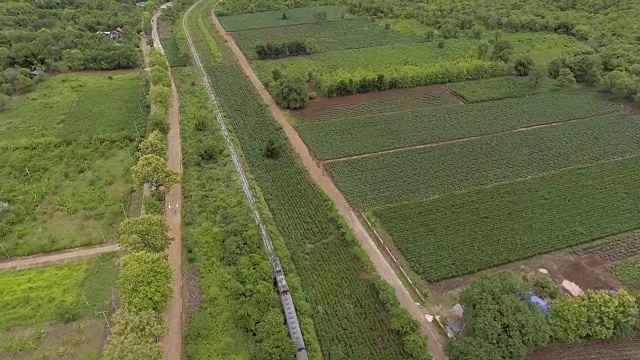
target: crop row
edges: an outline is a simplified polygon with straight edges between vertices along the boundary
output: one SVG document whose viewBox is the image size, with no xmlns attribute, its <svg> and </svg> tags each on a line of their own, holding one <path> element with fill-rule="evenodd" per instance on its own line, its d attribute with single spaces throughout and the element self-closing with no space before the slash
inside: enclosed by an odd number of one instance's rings
<svg viewBox="0 0 640 360">
<path fill-rule="evenodd" d="M 574 253 L 581 255 L 590 254 L 594 254 L 609 262 L 613 262 L 640 255 L 640 231 L 634 231 L 634 232 L 617 235 L 594 243 L 581 246 L 573 250 Z"/>
<path fill-rule="evenodd" d="M 338 222 L 332 205 L 315 185 L 308 179 L 279 127 L 267 113 L 249 81 L 238 67 L 230 65 L 216 65 L 208 67 L 223 112 L 232 125 L 246 158 L 251 172 L 262 190 L 274 220 L 293 256 L 293 261 L 302 279 L 302 284 L 311 305 L 315 324 L 324 359 L 409 359 L 403 348 L 402 338 L 390 329 L 391 324 L 386 319 L 386 309 L 377 297 L 377 292 L 372 280 L 362 276 L 366 269 L 353 248 L 353 242 Z M 278 159 L 266 160 L 264 156 L 265 146 L 272 140 L 281 148 Z"/>
<path fill-rule="evenodd" d="M 640 153 L 640 122 L 621 114 L 592 118 L 529 131 L 506 133 L 494 136 L 441 146 L 416 149 L 351 160 L 334 162 L 327 164 L 339 187 L 351 203 L 362 208 L 373 208 L 406 201 L 415 201 L 501 182 L 534 176 L 543 173 L 630 156 Z"/>
<path fill-rule="evenodd" d="M 640 199 L 640 157 L 633 158 L 559 172 L 540 177 L 477 189 L 462 193 L 450 194 L 431 200 L 384 208 L 373 212 L 392 237 L 395 244 L 411 265 L 412 269 L 429 281 L 435 281 L 465 274 L 555 250 L 591 241 L 615 234 L 640 228 L 640 214 L 637 210 L 637 204 Z"/>
<path fill-rule="evenodd" d="M 327 121 L 360 116 L 403 111 L 414 109 L 429 108 L 456 104 L 455 97 L 449 93 L 444 87 L 421 87 L 417 88 L 395 91 L 391 91 L 373 95 L 371 99 L 365 98 L 361 100 L 354 96 L 353 102 L 345 103 L 341 100 L 332 105 L 330 100 L 324 101 L 319 104 L 312 103 L 307 105 L 308 109 L 292 113 L 295 118 L 303 122 Z"/>
<path fill-rule="evenodd" d="M 463 99 L 465 103 L 475 103 L 487 101 L 499 100 L 508 98 L 523 97 L 541 93 L 556 91 L 562 89 L 557 84 L 555 80 L 546 78 L 540 79 L 538 83 L 534 82 L 533 78 L 509 76 L 510 77 L 504 77 L 461 82 L 448 84 L 447 87 L 455 94 Z"/>
<path fill-rule="evenodd" d="M 439 142 L 518 129 L 524 127 L 559 122 L 615 112 L 623 110 L 623 105 L 609 102 L 596 93 L 590 93 L 580 89 L 572 89 L 563 92 L 540 94 L 524 98 L 519 98 L 459 106 L 409 111 L 401 113 L 385 114 L 334 121 L 303 124 L 299 127 L 299 131 L 319 159 L 329 159 L 375 152 L 435 142 Z"/>
<path fill-rule="evenodd" d="M 302 41 L 313 47 L 316 52 L 322 52 L 400 43 L 410 43 L 423 41 L 421 38 L 398 33 L 392 30 L 388 30 L 365 19 L 335 21 L 328 23 L 318 23 L 288 26 L 284 27 L 241 31 L 232 33 L 234 39 L 249 59 L 257 59 L 256 49 L 257 45 L 264 45 L 268 43 L 281 43 L 295 41 Z"/>
<path fill-rule="evenodd" d="M 226 16 L 220 17 L 220 21 L 226 31 L 233 32 L 247 30 L 267 28 L 305 24 L 318 22 L 317 13 L 326 13 L 326 19 L 322 21 L 335 21 L 355 18 L 355 16 L 349 13 L 345 7 L 329 5 L 330 6 L 320 6 L 289 9 L 285 9 L 281 11 L 272 11 Z"/>
</svg>

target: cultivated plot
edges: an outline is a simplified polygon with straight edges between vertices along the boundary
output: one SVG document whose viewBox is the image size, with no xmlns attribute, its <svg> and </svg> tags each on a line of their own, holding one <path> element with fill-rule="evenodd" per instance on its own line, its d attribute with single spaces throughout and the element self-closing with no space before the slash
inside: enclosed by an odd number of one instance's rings
<svg viewBox="0 0 640 360">
<path fill-rule="evenodd" d="M 292 41 L 302 41 L 312 46 L 316 52 L 322 52 L 356 48 L 361 48 L 382 45 L 419 42 L 424 40 L 418 37 L 401 34 L 389 29 L 384 28 L 365 19 L 335 21 L 328 23 L 317 23 L 262 29 L 233 32 L 232 36 L 249 59 L 257 59 L 256 46 L 271 43 L 282 43 Z"/>
<path fill-rule="evenodd" d="M 447 88 L 462 99 L 466 103 L 474 103 L 504 99 L 508 98 L 523 97 L 547 92 L 560 91 L 562 88 L 558 86 L 557 82 L 552 79 L 546 78 L 535 80 L 529 77 L 520 77 L 511 76 L 507 77 L 503 77 L 447 84 Z"/>
<path fill-rule="evenodd" d="M 348 12 L 347 7 L 329 5 L 331 6 L 323 6 L 288 9 L 280 11 L 272 11 L 220 17 L 220 21 L 226 31 L 232 32 L 255 29 L 305 24 L 318 22 L 319 13 L 324 13 L 327 17 L 322 21 L 335 21 L 347 19 L 352 19 L 356 17 Z"/>
<path fill-rule="evenodd" d="M 607 101 L 598 94 L 580 89 L 572 89 L 561 92 L 541 94 L 524 98 L 507 99 L 498 101 L 431 109 L 416 110 L 399 113 L 365 116 L 340 120 L 303 124 L 299 126 L 300 133 L 319 159 L 330 159 L 383 151 L 412 146 L 452 140 L 513 130 L 521 128 L 566 121 L 622 111 L 625 106 Z"/>
<path fill-rule="evenodd" d="M 395 203 L 420 200 L 491 184 L 525 178 L 570 167 L 596 163 L 634 155 L 640 153 L 640 119 L 627 117 L 623 114 L 613 114 L 526 131 L 508 133 L 440 146 L 420 148 L 343 161 L 331 162 L 327 164 L 338 186 L 352 204 L 364 209 L 388 206 Z"/>
<path fill-rule="evenodd" d="M 571 246 L 639 228 L 640 216 L 634 207 L 640 199 L 640 175 L 637 171 L 640 161 L 638 156 L 628 159 L 568 170 L 522 181 L 513 182 L 477 189 L 462 193 L 450 194 L 426 201 L 398 205 L 374 211 L 375 216 L 380 219 L 399 249 L 410 263 L 413 270 L 429 281 L 433 281 L 461 275 L 558 249 Z"/>
<path fill-rule="evenodd" d="M 112 76 L 99 75 L 69 74 L 52 77 L 40 85 L 34 92 L 13 98 L 8 109 L 0 112 L 0 144 L 18 140 L 51 137 L 65 139 L 75 139 L 81 137 L 93 137 L 99 135 L 144 134 L 145 113 L 144 90 L 141 75 L 135 72 L 126 73 Z"/>
</svg>

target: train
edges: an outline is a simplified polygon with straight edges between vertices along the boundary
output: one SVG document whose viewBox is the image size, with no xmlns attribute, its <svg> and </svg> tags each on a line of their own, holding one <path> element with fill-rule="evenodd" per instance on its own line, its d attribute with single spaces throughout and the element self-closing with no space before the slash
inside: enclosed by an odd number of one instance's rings
<svg viewBox="0 0 640 360">
<path fill-rule="evenodd" d="M 308 360 L 308 357 L 303 337 L 301 331 L 292 297 L 289 293 L 289 289 L 279 258 L 276 256 L 271 256 L 270 260 L 271 262 L 275 278 L 275 283 L 282 302 L 289 334 L 296 348 L 296 360 Z"/>
</svg>

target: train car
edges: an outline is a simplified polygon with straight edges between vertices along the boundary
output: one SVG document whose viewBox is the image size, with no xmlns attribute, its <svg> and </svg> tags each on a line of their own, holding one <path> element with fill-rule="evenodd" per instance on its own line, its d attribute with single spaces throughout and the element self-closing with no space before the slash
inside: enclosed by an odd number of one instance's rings
<svg viewBox="0 0 640 360">
<path fill-rule="evenodd" d="M 288 294 L 289 290 L 287 282 L 283 272 L 279 258 L 274 256 L 271 259 L 272 266 L 274 271 L 275 279 L 279 295 L 280 294 Z"/>
<path fill-rule="evenodd" d="M 298 320 L 294 304 L 290 294 L 282 294 L 281 299 L 284 311 L 289 334 L 296 348 L 296 359 L 305 360 L 308 358 L 304 341 L 302 335 Z"/>
</svg>

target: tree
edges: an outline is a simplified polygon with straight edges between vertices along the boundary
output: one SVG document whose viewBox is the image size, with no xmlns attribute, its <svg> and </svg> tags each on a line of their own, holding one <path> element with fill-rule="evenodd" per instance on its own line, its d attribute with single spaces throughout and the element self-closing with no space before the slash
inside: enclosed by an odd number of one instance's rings
<svg viewBox="0 0 640 360">
<path fill-rule="evenodd" d="M 163 349 L 157 342 L 157 338 L 166 334 L 166 326 L 164 325 L 162 316 L 152 311 L 134 312 L 120 309 L 115 316 L 115 323 L 105 349 L 104 356 L 104 360 L 137 360 L 141 359 L 150 360 L 161 360 L 163 357 Z"/>
<path fill-rule="evenodd" d="M 170 88 L 171 82 L 168 71 L 164 67 L 155 65 L 151 68 L 150 73 L 150 80 L 153 85 L 161 85 L 167 88 Z"/>
<path fill-rule="evenodd" d="M 470 336 L 466 336 L 450 342 L 448 351 L 449 359 L 452 360 L 496 360 L 501 358 L 495 346 L 475 337 Z"/>
<path fill-rule="evenodd" d="M 545 80 L 546 76 L 545 72 L 542 70 L 537 69 L 539 70 L 534 70 L 530 75 L 530 82 L 533 89 L 536 89 L 539 85 L 539 84 Z"/>
<path fill-rule="evenodd" d="M 266 158 L 273 159 L 275 159 L 279 157 L 281 151 L 281 147 L 279 143 L 278 143 L 273 139 L 269 139 L 265 148 L 264 154 Z"/>
<path fill-rule="evenodd" d="M 562 68 L 559 72 L 559 76 L 557 77 L 558 85 L 561 87 L 570 87 L 574 85 L 575 85 L 576 81 L 574 76 L 570 69 L 566 68 Z"/>
<path fill-rule="evenodd" d="M 170 284 L 172 274 L 170 266 L 163 254 L 144 252 L 135 252 L 123 256 L 120 261 L 120 269 L 118 281 L 120 293 L 121 305 L 124 310 L 137 312 L 148 311 L 162 312 L 166 307 L 172 292 Z"/>
<path fill-rule="evenodd" d="M 517 58 L 514 65 L 514 68 L 516 75 L 521 76 L 528 76 L 533 66 L 533 61 L 530 57 L 526 56 L 522 56 L 518 58 Z"/>
<path fill-rule="evenodd" d="M 482 60 L 485 59 L 486 59 L 490 49 L 490 45 L 488 41 L 484 40 L 483 41 L 482 40 L 478 46 L 478 52 L 477 50 L 478 55 L 478 58 Z"/>
<path fill-rule="evenodd" d="M 15 84 L 15 88 L 17 92 L 21 94 L 25 94 L 35 90 L 37 84 L 36 83 L 30 76 L 26 76 L 21 74 L 18 78 Z"/>
<path fill-rule="evenodd" d="M 153 131 L 145 140 L 140 143 L 139 148 L 139 153 L 141 156 L 150 155 L 155 155 L 162 158 L 166 159 L 167 157 L 168 148 L 166 140 L 164 135 L 158 131 Z"/>
<path fill-rule="evenodd" d="M 155 155 L 145 155 L 140 157 L 137 163 L 133 166 L 131 171 L 135 187 L 140 187 L 147 183 L 152 190 L 158 190 L 163 187 L 166 192 L 171 187 L 179 182 L 179 174 L 170 170 L 167 165 L 165 159 L 162 158 Z"/>
<path fill-rule="evenodd" d="M 548 70 L 549 76 L 553 79 L 557 79 L 560 75 L 560 71 L 564 68 L 568 68 L 568 63 L 567 59 L 563 58 L 556 58 L 550 62 L 548 66 Z"/>
<path fill-rule="evenodd" d="M 168 109 L 171 96 L 171 91 L 169 88 L 162 85 L 152 85 L 148 96 L 150 103 L 154 106 L 159 107 L 163 109 Z"/>
<path fill-rule="evenodd" d="M 277 69 L 273 69 L 272 74 L 272 78 L 274 81 L 278 81 L 282 76 L 280 69 L 275 68 Z"/>
<path fill-rule="evenodd" d="M 290 109 L 299 109 L 304 107 L 308 100 L 308 95 L 306 91 L 304 80 L 286 75 L 274 83 L 272 93 L 276 102 L 277 102 L 280 107 Z"/>
<path fill-rule="evenodd" d="M 255 355 L 255 359 L 260 360 L 277 360 L 290 358 L 294 347 L 287 333 L 286 327 L 284 326 L 284 319 L 281 312 L 275 309 L 271 309 L 257 326 L 256 335 L 259 345 Z"/>
<path fill-rule="evenodd" d="M 125 219 L 120 225 L 119 231 L 120 237 L 118 242 L 123 249 L 130 252 L 144 251 L 161 253 L 165 251 L 171 242 L 171 238 L 168 234 L 169 228 L 162 216 L 158 215 L 143 215 L 138 217 Z"/>
<path fill-rule="evenodd" d="M 576 81 L 582 83 L 586 83 L 592 85 L 596 84 L 600 79 L 603 69 L 602 61 L 598 55 L 580 55 L 572 60 L 572 71 L 574 74 Z"/>
<path fill-rule="evenodd" d="M 546 345 L 549 339 L 549 327 L 539 307 L 528 301 L 528 288 L 521 278 L 510 274 L 490 277 L 484 276 L 478 279 L 462 294 L 460 302 L 465 310 L 465 318 L 476 339 L 494 345 L 498 354 L 504 359 L 523 359 L 532 348 Z"/>
<path fill-rule="evenodd" d="M 603 77 L 601 84 L 604 90 L 612 93 L 616 96 L 622 98 L 631 98 L 640 92 L 640 79 L 626 72 L 618 70 L 614 70 Z"/>
<path fill-rule="evenodd" d="M 640 108 L 640 92 L 637 94 L 636 95 L 634 99 L 635 99 L 636 106 Z"/>
<path fill-rule="evenodd" d="M 484 27 L 483 27 L 479 25 L 475 25 L 470 29 L 472 38 L 481 39 L 484 32 Z"/>
<path fill-rule="evenodd" d="M 491 56 L 492 60 L 501 61 L 506 63 L 509 62 L 513 52 L 513 45 L 507 40 L 498 40 L 494 45 L 493 51 Z"/>
</svg>

